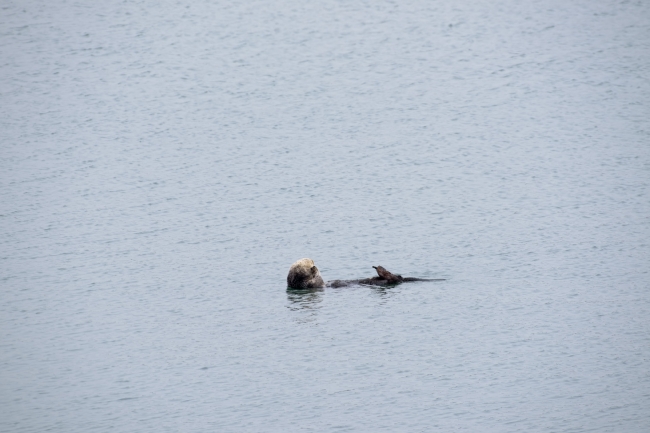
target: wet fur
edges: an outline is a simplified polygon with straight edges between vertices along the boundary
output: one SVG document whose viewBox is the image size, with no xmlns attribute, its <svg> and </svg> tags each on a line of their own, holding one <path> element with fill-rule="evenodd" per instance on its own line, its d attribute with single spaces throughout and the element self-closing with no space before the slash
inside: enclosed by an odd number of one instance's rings
<svg viewBox="0 0 650 433">
<path fill-rule="evenodd" d="M 288 287 L 295 289 L 305 289 L 325 287 L 325 283 L 322 278 L 318 269 L 312 259 L 304 258 L 297 261 L 291 265 L 287 278 Z"/>
</svg>

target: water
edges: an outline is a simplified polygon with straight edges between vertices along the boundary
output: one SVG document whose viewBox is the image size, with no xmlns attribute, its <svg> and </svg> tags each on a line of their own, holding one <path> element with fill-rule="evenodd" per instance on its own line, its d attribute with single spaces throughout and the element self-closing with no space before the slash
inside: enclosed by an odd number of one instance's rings
<svg viewBox="0 0 650 433">
<path fill-rule="evenodd" d="M 646 2 L 423 2 L 294 2 L 6 1 L 0 11 L 0 282 L 0 431 L 15 432 L 291 431 L 644 432 L 650 430 L 650 258 L 649 143 L 650 8 Z M 302 257 L 314 258 L 326 280 L 370 277 L 376 264 L 406 276 L 448 279 L 444 282 L 404 284 L 391 289 L 362 287 L 301 292 L 285 290 L 289 264 Z"/>
</svg>

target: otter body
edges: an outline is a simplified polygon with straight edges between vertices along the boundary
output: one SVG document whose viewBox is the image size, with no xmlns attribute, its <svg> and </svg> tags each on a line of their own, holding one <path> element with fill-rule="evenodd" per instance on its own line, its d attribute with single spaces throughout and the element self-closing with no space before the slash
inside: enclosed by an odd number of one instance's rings
<svg viewBox="0 0 650 433">
<path fill-rule="evenodd" d="M 288 287 L 294 289 L 304 289 L 328 287 L 336 288 L 357 285 L 387 286 L 399 284 L 404 282 L 425 281 L 444 281 L 444 279 L 424 279 L 408 277 L 393 274 L 381 266 L 373 266 L 379 276 L 369 278 L 353 280 L 336 280 L 326 283 L 323 280 L 318 269 L 315 265 L 313 260 L 305 258 L 297 261 L 291 266 L 287 279 Z"/>
</svg>

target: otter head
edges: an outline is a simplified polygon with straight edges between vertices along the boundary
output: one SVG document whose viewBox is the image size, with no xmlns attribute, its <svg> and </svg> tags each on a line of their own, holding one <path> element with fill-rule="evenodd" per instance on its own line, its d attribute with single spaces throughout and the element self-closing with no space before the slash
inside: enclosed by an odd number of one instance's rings
<svg viewBox="0 0 650 433">
<path fill-rule="evenodd" d="M 306 258 L 304 258 L 297 261 L 291 265 L 287 278 L 287 283 L 290 288 L 297 289 L 320 288 L 326 286 L 317 267 L 315 265 L 313 260 Z"/>
</svg>

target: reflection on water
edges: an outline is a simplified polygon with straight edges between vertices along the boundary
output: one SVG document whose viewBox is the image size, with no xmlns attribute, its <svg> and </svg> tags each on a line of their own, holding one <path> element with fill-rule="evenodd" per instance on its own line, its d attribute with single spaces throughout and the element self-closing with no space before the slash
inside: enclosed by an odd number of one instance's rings
<svg viewBox="0 0 650 433">
<path fill-rule="evenodd" d="M 309 289 L 295 289 L 287 288 L 287 297 L 289 301 L 288 308 L 293 311 L 306 310 L 316 310 L 320 308 L 319 304 L 322 302 L 322 292 L 325 290 L 321 288 Z"/>
<path fill-rule="evenodd" d="M 315 321 L 317 317 L 317 311 L 323 306 L 319 305 L 322 301 L 322 293 L 324 289 L 320 288 L 310 289 L 295 289 L 287 288 L 287 296 L 289 303 L 288 308 L 292 311 L 301 312 L 302 314 L 295 319 L 300 323 L 310 323 Z"/>
<path fill-rule="evenodd" d="M 382 304 L 399 293 L 397 286 L 394 285 L 390 286 L 370 286 L 374 297 L 380 298 Z"/>
<path fill-rule="evenodd" d="M 291 311 L 302 312 L 309 312 L 310 321 L 316 318 L 316 312 L 323 307 L 322 303 L 324 299 L 324 288 L 306 289 L 295 289 L 287 288 L 287 298 L 289 302 L 287 306 Z M 378 298 L 381 304 L 400 293 L 398 285 L 384 286 L 362 285 L 357 285 L 356 288 L 361 290 L 370 289 L 373 298 Z M 351 286 L 341 290 L 352 290 Z M 331 290 L 338 290 L 336 289 L 328 289 Z"/>
</svg>

